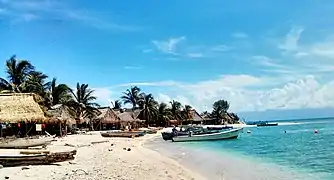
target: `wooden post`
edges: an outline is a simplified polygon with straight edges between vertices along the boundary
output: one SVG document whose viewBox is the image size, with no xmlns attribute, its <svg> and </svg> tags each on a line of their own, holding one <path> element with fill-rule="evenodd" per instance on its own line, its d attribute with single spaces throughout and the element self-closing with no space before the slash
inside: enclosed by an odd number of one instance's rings
<svg viewBox="0 0 334 180">
<path fill-rule="evenodd" d="M 61 122 L 59 122 L 60 132 L 60 137 L 62 137 L 62 129 Z"/>
<path fill-rule="evenodd" d="M 65 136 L 67 136 L 67 121 L 65 121 Z"/>
</svg>

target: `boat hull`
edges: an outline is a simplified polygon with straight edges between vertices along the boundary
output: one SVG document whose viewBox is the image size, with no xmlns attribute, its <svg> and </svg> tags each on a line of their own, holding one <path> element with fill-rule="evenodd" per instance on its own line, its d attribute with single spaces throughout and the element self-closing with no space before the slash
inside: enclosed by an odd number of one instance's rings
<svg viewBox="0 0 334 180">
<path fill-rule="evenodd" d="M 240 128 L 238 129 L 234 129 L 226 131 L 216 132 L 218 133 L 203 134 L 187 136 L 177 136 L 172 138 L 172 141 L 175 142 L 195 141 L 205 141 L 218 140 L 233 139 L 237 138 L 239 134 L 242 130 L 244 128 Z"/>
<path fill-rule="evenodd" d="M 30 147 L 44 146 L 52 142 L 52 138 L 48 138 L 34 139 L 27 139 L 19 138 L 17 139 L 10 140 L 0 141 L 0 148 L 3 149 L 26 149 Z"/>
<path fill-rule="evenodd" d="M 24 166 L 29 165 L 43 165 L 66 161 L 74 159 L 77 152 L 76 150 L 72 150 L 74 151 L 66 152 L 58 152 L 49 154 L 29 155 L 10 155 L 12 156 L 6 155 L 0 155 L 0 164 L 4 166 L 5 167 Z"/>
<path fill-rule="evenodd" d="M 107 132 L 101 133 L 101 136 L 104 137 L 122 137 L 127 138 L 138 137 L 143 136 L 146 134 L 143 132 L 134 132 L 128 131 L 130 132 Z"/>
</svg>

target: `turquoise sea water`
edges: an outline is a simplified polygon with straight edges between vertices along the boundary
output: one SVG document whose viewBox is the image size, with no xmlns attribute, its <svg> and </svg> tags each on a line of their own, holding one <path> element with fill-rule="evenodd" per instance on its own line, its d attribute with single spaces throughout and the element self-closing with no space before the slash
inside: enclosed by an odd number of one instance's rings
<svg viewBox="0 0 334 180">
<path fill-rule="evenodd" d="M 239 138 L 234 140 L 200 142 L 184 143 L 178 145 L 196 149 L 200 149 L 203 151 L 221 153 L 222 157 L 226 152 L 237 156 L 251 159 L 255 161 L 266 163 L 271 163 L 302 174 L 308 175 L 308 177 L 318 177 L 313 179 L 334 180 L 334 119 L 333 119 L 319 121 L 313 120 L 297 122 L 301 124 L 285 125 L 281 125 L 273 127 L 252 127 L 246 128 Z M 314 133 L 314 130 L 318 130 L 318 134 Z M 252 133 L 246 133 L 248 129 Z"/>
</svg>

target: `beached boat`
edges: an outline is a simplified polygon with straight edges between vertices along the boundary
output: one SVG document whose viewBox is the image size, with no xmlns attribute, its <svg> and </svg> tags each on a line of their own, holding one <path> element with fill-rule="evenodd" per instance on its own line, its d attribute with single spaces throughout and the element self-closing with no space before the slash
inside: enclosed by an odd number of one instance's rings
<svg viewBox="0 0 334 180">
<path fill-rule="evenodd" d="M 278 123 L 261 123 L 256 125 L 259 127 L 260 125 L 260 127 L 263 126 L 278 126 Z"/>
<path fill-rule="evenodd" d="M 54 139 L 50 137 L 51 138 L 45 138 L 31 139 L 25 138 L 9 139 L 5 139 L 0 141 L 0 148 L 5 149 L 25 149 L 31 147 L 44 146 L 50 143 Z"/>
<path fill-rule="evenodd" d="M 234 129 L 223 131 L 218 131 L 214 132 L 212 131 L 208 133 L 192 134 L 190 131 L 188 136 L 174 136 L 172 139 L 173 142 L 190 141 L 200 141 L 217 140 L 232 139 L 237 138 L 240 132 L 242 132 L 243 128 L 237 128 L 239 129 Z"/>
<path fill-rule="evenodd" d="M 101 132 L 101 136 L 104 137 L 123 137 L 128 138 L 137 137 L 144 136 L 145 134 L 145 132 L 141 131 L 136 131 L 138 132 L 132 131 L 128 131 L 126 132 L 123 131 L 119 132 Z"/>
<path fill-rule="evenodd" d="M 77 152 L 78 151 L 74 150 L 73 151 L 65 152 L 59 152 L 48 154 L 28 155 L 0 155 L 0 164 L 5 167 L 21 166 L 32 165 L 44 165 L 71 160 L 75 159 L 74 154 L 75 156 Z"/>
</svg>

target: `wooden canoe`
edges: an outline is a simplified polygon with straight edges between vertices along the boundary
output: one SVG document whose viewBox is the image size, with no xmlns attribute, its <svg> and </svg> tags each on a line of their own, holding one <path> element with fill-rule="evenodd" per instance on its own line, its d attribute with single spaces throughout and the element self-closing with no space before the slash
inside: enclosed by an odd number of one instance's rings
<svg viewBox="0 0 334 180">
<path fill-rule="evenodd" d="M 146 134 L 143 132 L 137 132 L 129 131 L 125 132 L 123 131 L 121 132 L 104 132 L 102 133 L 101 131 L 101 136 L 104 137 L 123 137 L 127 138 L 138 137 L 143 136 Z"/>
<path fill-rule="evenodd" d="M 74 151 L 66 152 L 58 152 L 49 154 L 29 155 L 0 155 L 0 164 L 5 167 L 21 166 L 34 165 L 44 165 L 71 160 L 73 160 L 74 159 L 77 152 L 76 150 L 72 150 Z"/>
<path fill-rule="evenodd" d="M 15 139 L 9 139 L 0 141 L 0 148 L 5 149 L 26 149 L 30 147 L 44 146 L 50 143 L 54 139 L 52 138 L 48 138 L 30 139 L 22 138 L 19 138 Z"/>
</svg>

